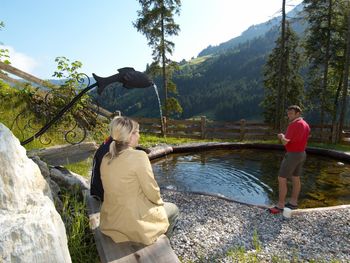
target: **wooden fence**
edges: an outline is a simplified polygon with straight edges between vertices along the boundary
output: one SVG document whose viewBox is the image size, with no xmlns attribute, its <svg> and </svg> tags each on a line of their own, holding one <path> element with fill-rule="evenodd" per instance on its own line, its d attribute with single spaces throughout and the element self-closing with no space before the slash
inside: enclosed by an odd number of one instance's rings
<svg viewBox="0 0 350 263">
<path fill-rule="evenodd" d="M 249 122 L 243 119 L 239 121 L 235 122 L 212 121 L 208 120 L 204 116 L 199 119 L 193 120 L 174 120 L 163 117 L 163 122 L 165 131 L 164 132 L 167 136 L 200 139 L 212 139 L 216 138 L 220 139 L 249 140 L 263 140 L 276 139 L 278 132 L 274 130 L 267 124 L 260 122 Z M 333 130 L 331 125 L 311 125 L 311 134 L 310 141 L 317 142 L 331 142 L 332 134 Z M 161 135 L 161 122 L 160 118 L 133 118 L 140 123 L 140 128 L 142 132 L 157 134 Z M 350 142 L 350 132 L 344 132 L 342 140 L 345 143 Z M 349 128 L 345 128 L 345 130 L 350 130 Z"/>
</svg>

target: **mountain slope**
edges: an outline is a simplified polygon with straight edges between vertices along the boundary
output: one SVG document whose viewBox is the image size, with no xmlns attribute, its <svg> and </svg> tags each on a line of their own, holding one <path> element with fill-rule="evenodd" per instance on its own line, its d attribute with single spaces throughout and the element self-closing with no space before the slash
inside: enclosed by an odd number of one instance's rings
<svg viewBox="0 0 350 263">
<path fill-rule="evenodd" d="M 279 34 L 279 25 L 272 27 L 265 33 L 258 37 L 254 37 L 244 42 L 239 43 L 242 39 L 235 42 L 234 46 L 227 45 L 226 50 L 216 49 L 212 49 L 212 53 L 206 56 L 202 56 L 186 63 L 182 63 L 179 71 L 174 74 L 173 81 L 176 83 L 179 95 L 178 98 L 184 110 L 180 118 L 189 118 L 194 116 L 205 115 L 210 118 L 218 120 L 238 120 L 242 118 L 250 120 L 262 120 L 262 110 L 259 105 L 262 100 L 264 95 L 263 82 L 263 67 L 266 61 L 268 55 L 275 46 L 275 41 Z M 158 102 L 154 92 L 150 89 L 140 90 L 131 90 L 116 89 L 106 92 L 101 100 L 101 104 L 108 109 L 112 111 L 117 110 L 121 110 L 123 114 L 131 116 L 138 116 L 155 117 L 159 116 Z M 301 24 L 299 20 L 294 20 L 292 26 L 301 34 L 305 26 Z M 160 79 L 155 79 L 156 84 L 161 87 Z M 162 89 L 159 96 L 163 97 Z M 231 40 L 232 45 L 235 39 Z M 268 25 L 266 22 L 264 27 Z"/>
<path fill-rule="evenodd" d="M 269 20 L 269 21 L 256 25 L 252 25 L 239 36 L 231 39 L 216 46 L 209 46 L 203 50 L 198 54 L 198 57 L 222 53 L 228 50 L 236 47 L 240 44 L 258 37 L 262 37 L 272 28 L 276 26 L 280 26 L 281 18 L 280 16 Z M 299 4 L 292 10 L 286 15 L 290 18 L 294 18 L 298 17 L 303 8 L 303 4 Z"/>
</svg>

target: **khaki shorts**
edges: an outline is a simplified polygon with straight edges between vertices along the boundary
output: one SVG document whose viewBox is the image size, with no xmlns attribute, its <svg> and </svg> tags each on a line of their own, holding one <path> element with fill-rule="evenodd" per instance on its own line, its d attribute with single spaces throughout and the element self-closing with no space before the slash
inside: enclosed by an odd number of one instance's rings
<svg viewBox="0 0 350 263">
<path fill-rule="evenodd" d="M 303 165 L 306 159 L 306 155 L 305 151 L 303 152 L 288 152 L 286 153 L 282 162 L 280 168 L 278 175 L 279 177 L 288 178 L 294 176 L 300 176 L 302 175 L 302 171 Z"/>
</svg>

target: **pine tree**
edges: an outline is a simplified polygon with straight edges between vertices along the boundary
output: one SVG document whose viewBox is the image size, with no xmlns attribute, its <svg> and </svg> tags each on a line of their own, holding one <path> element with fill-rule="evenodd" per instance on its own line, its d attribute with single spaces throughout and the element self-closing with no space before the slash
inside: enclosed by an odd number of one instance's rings
<svg viewBox="0 0 350 263">
<path fill-rule="evenodd" d="M 339 102 L 343 93 L 340 92 L 344 83 L 344 67 L 345 59 L 347 22 L 345 20 L 346 1 L 330 0 L 304 0 L 306 16 L 309 25 L 305 42 L 305 52 L 309 62 L 308 87 L 308 93 L 307 95 L 311 111 L 319 113 L 319 120 L 322 126 L 331 119 L 334 131 L 332 136 L 336 138 L 336 131 Z M 335 141 L 338 139 L 334 138 L 331 140 Z"/>
<path fill-rule="evenodd" d="M 310 64 L 308 83 L 308 98 L 311 103 L 310 106 L 316 111 L 320 113 L 320 122 L 322 126 L 327 119 L 327 114 L 331 114 L 334 110 L 334 104 L 331 98 L 334 98 L 338 84 L 334 82 L 336 71 L 334 72 L 335 68 L 336 54 L 339 49 L 337 46 L 337 39 L 339 36 L 335 30 L 337 6 L 336 0 L 304 0 L 306 16 L 309 25 L 305 42 L 305 51 Z"/>
<path fill-rule="evenodd" d="M 170 60 L 168 55 L 172 55 L 175 44 L 167 38 L 174 35 L 178 35 L 180 29 L 179 25 L 174 22 L 174 14 L 180 15 L 181 0 L 139 0 L 142 9 L 138 11 L 138 18 L 134 24 L 138 31 L 143 33 L 146 37 L 148 41 L 148 45 L 153 49 L 153 62 L 148 69 L 154 74 L 158 74 L 162 76 L 162 80 L 164 92 L 164 115 L 166 116 L 171 112 L 182 112 L 182 109 L 178 101 L 174 96 L 169 98 L 169 92 L 175 95 L 177 94 L 176 85 L 171 80 L 171 78 L 174 66 L 174 62 Z"/>
<path fill-rule="evenodd" d="M 276 42 L 276 46 L 272 51 L 268 58 L 267 62 L 264 68 L 264 81 L 265 95 L 261 104 L 264 109 L 264 118 L 266 122 L 272 125 L 278 130 L 282 129 L 285 123 L 285 109 L 292 104 L 303 105 L 304 97 L 304 93 L 303 80 L 299 72 L 301 67 L 301 56 L 299 52 L 298 37 L 287 22 L 284 37 L 285 41 L 282 41 L 282 36 L 279 37 Z M 281 74 L 281 55 L 285 61 L 283 72 Z M 279 111 L 275 110 L 279 107 Z M 280 91 L 277 90 L 281 87 Z"/>
</svg>

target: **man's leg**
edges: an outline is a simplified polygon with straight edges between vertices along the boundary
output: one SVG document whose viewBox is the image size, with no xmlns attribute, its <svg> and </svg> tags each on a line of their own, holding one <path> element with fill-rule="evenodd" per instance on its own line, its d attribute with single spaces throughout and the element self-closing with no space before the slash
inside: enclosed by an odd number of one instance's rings
<svg viewBox="0 0 350 263">
<path fill-rule="evenodd" d="M 174 204 L 169 202 L 164 202 L 164 208 L 166 212 L 168 217 L 169 225 L 167 232 L 164 234 L 169 238 L 172 236 L 173 230 L 177 222 L 179 211 L 178 207 Z"/>
<path fill-rule="evenodd" d="M 297 206 L 298 204 L 298 199 L 301 188 L 300 176 L 292 176 L 292 192 L 290 202 L 293 206 Z"/>
<path fill-rule="evenodd" d="M 283 209 L 285 205 L 285 201 L 287 193 L 288 188 L 287 187 L 287 178 L 286 178 L 279 176 L 278 175 L 279 191 L 279 200 L 277 206 L 278 208 L 282 208 Z"/>
<path fill-rule="evenodd" d="M 294 172 L 293 171 L 292 182 L 292 191 L 291 198 L 289 203 L 294 206 L 297 207 L 298 203 L 298 198 L 300 193 L 301 187 L 301 182 L 300 177 L 302 174 L 302 168 L 304 163 L 306 159 L 306 154 L 307 153 L 303 152 L 299 154 L 299 160 L 300 160 Z"/>
</svg>

